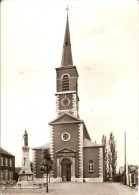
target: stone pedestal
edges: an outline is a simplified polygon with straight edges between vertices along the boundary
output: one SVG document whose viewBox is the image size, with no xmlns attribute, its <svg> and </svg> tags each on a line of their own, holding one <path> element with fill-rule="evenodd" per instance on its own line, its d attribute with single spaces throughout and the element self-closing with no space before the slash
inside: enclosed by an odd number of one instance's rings
<svg viewBox="0 0 139 195">
<path fill-rule="evenodd" d="M 33 186 L 33 173 L 31 171 L 30 165 L 29 150 L 30 148 L 27 146 L 23 146 L 22 148 L 23 152 L 22 157 L 22 165 L 21 169 L 19 173 L 19 176 L 18 183 L 16 183 L 22 187 L 22 186 L 26 187 L 24 186 L 30 187 L 28 186 Z"/>
</svg>

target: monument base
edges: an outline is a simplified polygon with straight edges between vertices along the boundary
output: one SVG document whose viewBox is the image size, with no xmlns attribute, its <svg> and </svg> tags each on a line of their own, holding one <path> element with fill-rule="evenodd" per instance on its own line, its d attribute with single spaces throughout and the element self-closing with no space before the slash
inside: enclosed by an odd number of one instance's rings
<svg viewBox="0 0 139 195">
<path fill-rule="evenodd" d="M 19 187 L 21 185 L 22 187 L 26 186 L 25 187 L 29 186 L 33 186 L 33 181 L 18 181 L 17 184 Z"/>
<path fill-rule="evenodd" d="M 35 184 L 33 181 L 18 181 L 17 184 L 16 188 L 25 189 L 36 189 L 40 188 L 40 186 Z"/>
<path fill-rule="evenodd" d="M 26 174 L 22 173 L 24 174 L 19 173 L 19 181 L 33 181 L 33 173 L 24 173 Z"/>
</svg>

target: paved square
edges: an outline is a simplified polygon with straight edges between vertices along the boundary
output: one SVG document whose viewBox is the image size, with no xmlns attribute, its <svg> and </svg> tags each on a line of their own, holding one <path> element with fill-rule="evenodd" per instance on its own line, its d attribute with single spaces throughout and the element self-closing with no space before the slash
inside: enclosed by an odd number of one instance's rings
<svg viewBox="0 0 139 195">
<path fill-rule="evenodd" d="M 49 193 L 46 193 L 46 188 L 33 190 L 31 189 L 7 189 L 1 192 L 2 194 L 0 195 L 28 195 L 26 194 L 33 195 L 45 194 L 52 195 L 136 195 L 138 194 L 136 189 L 133 189 L 128 186 L 123 185 L 119 183 L 50 183 L 49 186 Z"/>
</svg>

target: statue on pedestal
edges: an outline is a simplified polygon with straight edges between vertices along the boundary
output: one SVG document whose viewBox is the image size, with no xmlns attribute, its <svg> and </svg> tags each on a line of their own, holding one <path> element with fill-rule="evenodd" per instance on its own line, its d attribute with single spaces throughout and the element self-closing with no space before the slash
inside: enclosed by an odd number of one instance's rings
<svg viewBox="0 0 139 195">
<path fill-rule="evenodd" d="M 24 142 L 24 146 L 28 146 L 28 135 L 25 129 L 25 132 L 23 136 Z"/>
<path fill-rule="evenodd" d="M 21 139 L 24 139 L 24 146 L 22 148 L 22 165 L 19 173 L 19 177 L 17 185 L 20 185 L 21 188 L 24 188 L 28 186 L 33 187 L 33 174 L 31 170 L 30 163 L 29 151 L 30 149 L 28 145 L 28 134 L 26 130 L 25 131 L 23 135 L 23 138 Z"/>
</svg>

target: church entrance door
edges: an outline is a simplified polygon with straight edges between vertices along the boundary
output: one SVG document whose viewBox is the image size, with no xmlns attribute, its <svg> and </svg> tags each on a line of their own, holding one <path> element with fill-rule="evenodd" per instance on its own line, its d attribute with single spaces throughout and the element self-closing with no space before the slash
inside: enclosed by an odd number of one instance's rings
<svg viewBox="0 0 139 195">
<path fill-rule="evenodd" d="M 71 161 L 70 160 L 66 158 L 67 159 L 63 159 L 61 163 L 62 171 L 62 181 L 71 181 Z"/>
</svg>

